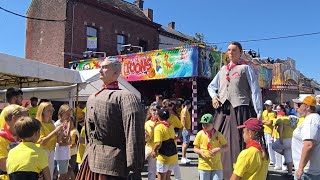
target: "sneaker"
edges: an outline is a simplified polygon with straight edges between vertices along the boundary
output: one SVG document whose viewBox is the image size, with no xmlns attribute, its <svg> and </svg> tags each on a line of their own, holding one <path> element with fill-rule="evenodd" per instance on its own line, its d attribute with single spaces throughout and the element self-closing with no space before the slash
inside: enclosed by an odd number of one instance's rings
<svg viewBox="0 0 320 180">
<path fill-rule="evenodd" d="M 274 166 L 274 163 L 270 162 L 269 166 Z"/>
<path fill-rule="evenodd" d="M 275 166 L 274 169 L 275 170 L 282 170 L 282 167 Z"/>
<path fill-rule="evenodd" d="M 189 162 L 193 161 L 187 158 L 186 159 L 187 163 L 191 163 Z"/>
<path fill-rule="evenodd" d="M 186 158 L 181 158 L 181 164 L 186 164 L 191 162 L 192 161 Z"/>
</svg>

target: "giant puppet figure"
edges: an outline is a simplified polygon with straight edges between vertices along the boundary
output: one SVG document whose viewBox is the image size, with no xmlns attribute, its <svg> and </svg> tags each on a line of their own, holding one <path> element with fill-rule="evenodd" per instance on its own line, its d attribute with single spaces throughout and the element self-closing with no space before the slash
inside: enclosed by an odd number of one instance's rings
<svg viewBox="0 0 320 180">
<path fill-rule="evenodd" d="M 262 112 L 262 99 L 261 90 L 258 83 L 258 79 L 252 68 L 240 58 L 243 52 L 241 44 L 238 42 L 231 42 L 228 47 L 227 51 L 228 61 L 221 69 L 214 78 L 208 87 L 208 91 L 212 99 L 212 104 L 216 111 L 214 123 L 214 128 L 223 133 L 223 135 L 226 139 L 230 149 L 222 154 L 222 160 L 224 175 L 225 179 L 229 179 L 233 170 L 232 166 L 241 150 L 244 148 L 244 144 L 242 136 L 242 131 L 238 130 L 237 126 L 242 125 L 244 121 L 252 117 L 256 116 L 260 119 Z"/>
<path fill-rule="evenodd" d="M 122 179 L 126 180 L 130 172 L 130 176 L 141 178 L 140 173 L 143 169 L 145 157 L 144 111 L 139 99 L 131 92 L 119 89 L 117 80 L 121 71 L 121 64 L 115 57 L 108 57 L 101 63 L 100 78 L 104 84 L 103 88 L 89 97 L 87 102 L 85 119 L 86 149 L 83 158 L 83 163 L 77 177 L 78 180 L 84 179 L 89 180 L 99 179 L 102 180 L 114 180 Z"/>
</svg>

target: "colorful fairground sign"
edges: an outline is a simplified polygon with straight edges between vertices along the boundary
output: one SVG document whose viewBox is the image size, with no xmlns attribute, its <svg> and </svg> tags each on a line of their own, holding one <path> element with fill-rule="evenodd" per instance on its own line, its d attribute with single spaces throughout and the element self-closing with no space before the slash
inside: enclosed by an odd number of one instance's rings
<svg viewBox="0 0 320 180">
<path fill-rule="evenodd" d="M 122 63 L 122 69 L 121 76 L 128 81 L 154 80 L 159 79 L 178 78 L 201 77 L 212 79 L 217 73 L 226 59 L 226 55 L 211 48 L 206 48 L 203 46 L 192 45 L 188 46 L 183 46 L 169 49 L 149 51 L 147 52 L 115 56 Z M 255 72 L 258 76 L 260 88 L 271 88 L 272 76 L 272 69 L 260 65 L 247 60 L 247 64 L 249 64 L 253 67 Z M 104 58 L 91 58 L 93 59 L 70 62 L 70 68 L 77 70 L 87 70 L 100 68 L 100 63 Z"/>
<path fill-rule="evenodd" d="M 219 70 L 221 66 L 221 54 L 213 49 L 209 49 L 202 47 L 193 45 L 191 46 L 186 46 L 163 50 L 156 50 L 147 52 L 116 56 L 122 65 L 122 69 L 121 76 L 128 81 L 134 81 L 147 80 L 171 78 L 177 78 L 200 77 L 213 78 L 214 76 Z M 95 69 L 100 67 L 99 62 L 103 59 L 99 58 L 94 58 L 90 60 L 82 60 L 75 62 L 71 62 L 70 66 L 72 69 L 81 70 Z"/>
</svg>

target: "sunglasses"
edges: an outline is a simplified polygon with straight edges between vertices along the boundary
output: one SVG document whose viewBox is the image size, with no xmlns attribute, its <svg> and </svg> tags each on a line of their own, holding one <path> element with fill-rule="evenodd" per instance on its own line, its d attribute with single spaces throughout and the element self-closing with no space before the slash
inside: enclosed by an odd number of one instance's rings
<svg viewBox="0 0 320 180">
<path fill-rule="evenodd" d="M 298 108 L 300 108 L 300 106 L 304 103 L 297 103 Z"/>
<path fill-rule="evenodd" d="M 152 109 L 153 112 L 154 110 L 154 112 L 159 110 L 157 109 Z"/>
</svg>

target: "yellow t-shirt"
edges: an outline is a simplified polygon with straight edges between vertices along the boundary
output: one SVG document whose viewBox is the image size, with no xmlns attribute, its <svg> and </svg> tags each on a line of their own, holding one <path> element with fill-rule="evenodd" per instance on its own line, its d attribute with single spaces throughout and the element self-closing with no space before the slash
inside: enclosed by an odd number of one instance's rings
<svg viewBox="0 0 320 180">
<path fill-rule="evenodd" d="M 181 110 L 180 116 L 181 122 L 183 125 L 182 121 L 182 117 L 186 117 L 185 122 L 185 127 L 183 127 L 183 129 L 187 129 L 187 130 L 191 129 L 191 120 L 189 111 L 184 108 Z"/>
<path fill-rule="evenodd" d="M 5 175 L 0 175 L 0 179 L 3 180 L 10 180 L 9 175 L 7 174 L 3 174 Z"/>
<path fill-rule="evenodd" d="M 75 110 L 74 108 L 74 113 L 75 113 L 78 119 L 79 121 L 79 119 L 83 119 L 84 118 L 84 114 L 82 114 L 86 112 L 82 111 L 85 109 L 81 109 L 78 105 Z"/>
<path fill-rule="evenodd" d="M 38 106 L 34 107 L 30 107 L 29 110 L 29 117 L 35 118 L 37 113 L 38 107 Z"/>
<path fill-rule="evenodd" d="M 292 138 L 294 129 L 297 127 L 296 123 L 292 124 L 290 121 L 289 117 L 287 116 L 282 116 L 284 117 L 280 117 L 277 121 L 278 123 L 278 121 L 282 121 L 283 125 L 283 137 L 281 138 L 285 139 Z M 277 133 L 277 137 L 275 138 L 280 138 L 280 136 L 278 132 Z"/>
<path fill-rule="evenodd" d="M 8 157 L 9 149 L 10 151 L 10 146 L 9 146 L 11 142 L 12 141 L 7 140 L 6 138 L 0 137 L 0 159 L 6 158 Z M 3 180 L 9 180 L 9 176 L 6 174 L 4 175 L 0 175 L 0 179 Z"/>
<path fill-rule="evenodd" d="M 148 138 L 146 140 L 146 146 L 149 147 L 153 149 L 154 147 L 154 130 L 156 126 L 158 123 L 151 120 L 147 120 L 149 121 L 145 122 L 145 126 L 144 126 L 146 134 L 147 132 L 148 134 Z"/>
<path fill-rule="evenodd" d="M 5 119 L 3 118 L 6 116 L 7 112 L 7 108 L 4 108 L 1 113 L 0 116 L 0 130 L 3 128 L 6 123 Z"/>
<path fill-rule="evenodd" d="M 14 148 L 9 152 L 6 164 L 7 172 L 9 174 L 19 171 L 24 171 L 40 173 L 44 168 L 48 166 L 48 157 L 46 151 L 41 148 L 37 147 L 33 142 L 21 142 L 19 145 Z"/>
<path fill-rule="evenodd" d="M 3 137 L 0 137 L 0 159 L 7 158 L 8 154 L 8 153 L 10 149 L 9 144 L 10 146 L 11 141 L 10 141 Z"/>
<path fill-rule="evenodd" d="M 221 153 L 219 152 L 214 155 L 208 158 L 202 158 L 200 155 L 199 158 L 198 169 L 201 170 L 222 170 L 221 155 Z M 208 148 L 207 150 L 208 137 L 204 132 L 203 130 L 202 130 L 198 132 L 196 136 L 193 144 L 199 148 L 203 151 L 205 155 L 210 156 Z M 212 137 L 210 142 L 211 144 L 212 149 L 219 147 L 220 147 L 223 145 L 227 144 L 227 142 L 223 136 L 220 132 L 216 131 Z"/>
<path fill-rule="evenodd" d="M 266 179 L 268 170 L 269 162 L 270 161 L 266 159 L 262 159 L 262 152 L 258 150 L 258 149 L 254 147 L 250 147 L 250 148 L 244 150 L 239 153 L 236 163 L 234 166 L 234 170 L 233 173 L 238 176 L 242 179 L 249 180 L 259 180 Z"/>
<path fill-rule="evenodd" d="M 269 112 L 266 110 L 264 110 L 262 114 L 262 119 L 265 120 L 273 121 L 276 117 L 276 116 L 275 112 Z M 273 124 L 269 125 L 263 125 L 264 127 L 264 133 L 271 134 L 272 134 L 273 128 Z"/>
<path fill-rule="evenodd" d="M 303 122 L 305 118 L 304 117 L 300 117 L 302 118 L 299 118 L 299 120 L 297 124 L 297 127 L 301 125 Z"/>
<path fill-rule="evenodd" d="M 86 144 L 79 143 L 78 148 L 77 157 L 76 162 L 80 164 L 80 162 L 81 164 L 83 159 L 82 158 L 85 151 L 86 146 L 84 145 Z M 80 133 L 80 137 L 86 138 L 85 137 L 85 127 L 83 126 Z"/>
<path fill-rule="evenodd" d="M 175 128 L 179 128 L 179 129 L 183 127 L 182 123 L 181 122 L 178 117 L 172 114 L 170 114 L 170 116 L 168 120 L 167 120 L 170 125 L 171 125 Z"/>
<path fill-rule="evenodd" d="M 276 139 L 278 139 L 280 137 L 276 126 L 275 126 L 279 118 L 277 119 L 278 118 L 274 119 L 273 120 L 273 128 L 272 137 Z"/>
<path fill-rule="evenodd" d="M 171 125 L 168 127 L 162 124 L 158 124 L 155 128 L 154 133 L 154 143 L 161 142 L 171 139 L 175 139 L 175 136 L 174 127 Z M 176 164 L 178 160 L 178 156 L 177 154 L 170 156 L 166 156 L 159 153 L 156 160 L 162 164 L 169 165 Z"/>
<path fill-rule="evenodd" d="M 51 122 L 49 123 L 41 122 L 40 137 L 37 143 L 39 144 L 40 142 L 41 141 L 53 131 L 54 131 L 55 127 L 53 123 Z M 41 145 L 42 148 L 46 150 L 54 150 L 56 145 L 57 140 L 57 136 L 53 136 L 48 142 L 45 146 Z"/>
</svg>

